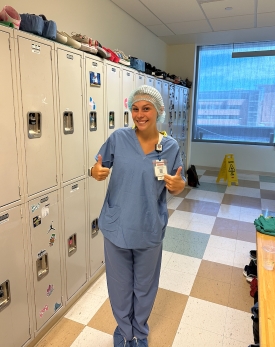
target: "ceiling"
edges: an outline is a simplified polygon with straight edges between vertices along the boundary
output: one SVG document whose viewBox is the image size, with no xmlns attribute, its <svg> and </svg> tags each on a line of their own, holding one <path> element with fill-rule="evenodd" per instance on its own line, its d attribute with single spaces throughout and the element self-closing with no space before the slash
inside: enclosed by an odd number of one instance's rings
<svg viewBox="0 0 275 347">
<path fill-rule="evenodd" d="M 169 45 L 194 43 L 199 44 L 228 43 L 254 41 L 264 41 L 275 40 L 275 0 L 110 0 L 162 40 Z"/>
</svg>

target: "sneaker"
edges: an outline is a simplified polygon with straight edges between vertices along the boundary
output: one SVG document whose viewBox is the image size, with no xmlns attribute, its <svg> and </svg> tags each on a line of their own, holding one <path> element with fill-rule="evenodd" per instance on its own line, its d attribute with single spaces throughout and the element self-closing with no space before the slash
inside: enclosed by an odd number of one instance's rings
<svg viewBox="0 0 275 347">
<path fill-rule="evenodd" d="M 257 251 L 255 250 L 250 250 L 249 255 L 250 253 L 250 257 L 252 260 L 256 260 L 257 258 Z"/>
<path fill-rule="evenodd" d="M 66 45 L 67 45 L 76 49 L 80 49 L 81 47 L 81 43 L 72 38 L 72 37 L 65 32 L 63 31 L 61 31 L 60 34 L 61 35 L 68 38 L 67 39 Z"/>
<path fill-rule="evenodd" d="M 114 347 L 131 347 L 130 341 L 127 341 L 121 334 L 119 330 L 118 326 L 117 326 L 114 332 L 113 338 L 114 342 Z"/>
<path fill-rule="evenodd" d="M 117 49 L 112 50 L 115 52 L 120 59 L 119 63 L 120 63 L 126 66 L 130 66 L 130 59 L 121 51 Z"/>
<path fill-rule="evenodd" d="M 98 51 L 96 47 L 92 46 L 90 46 L 87 44 L 81 43 L 80 51 L 81 49 L 82 51 L 94 54 L 97 54 Z"/>
<path fill-rule="evenodd" d="M 77 41 L 88 45 L 90 46 L 94 46 L 97 47 L 98 45 L 98 41 L 88 37 L 88 36 L 80 34 L 78 34 L 74 32 L 72 32 L 72 38 Z"/>
<path fill-rule="evenodd" d="M 139 338 L 134 337 L 130 343 L 130 347 L 148 347 L 148 342 L 147 338 L 141 339 L 137 339 Z"/>
</svg>

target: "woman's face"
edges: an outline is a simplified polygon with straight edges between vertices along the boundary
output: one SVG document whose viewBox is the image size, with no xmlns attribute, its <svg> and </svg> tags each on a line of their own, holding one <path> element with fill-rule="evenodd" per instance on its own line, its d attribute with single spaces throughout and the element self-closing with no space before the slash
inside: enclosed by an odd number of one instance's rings
<svg viewBox="0 0 275 347">
<path fill-rule="evenodd" d="M 141 100 L 134 103 L 132 107 L 132 117 L 135 124 L 137 128 L 141 131 L 152 129 L 156 127 L 157 114 L 157 110 L 156 109 L 152 103 L 148 101 Z"/>
</svg>

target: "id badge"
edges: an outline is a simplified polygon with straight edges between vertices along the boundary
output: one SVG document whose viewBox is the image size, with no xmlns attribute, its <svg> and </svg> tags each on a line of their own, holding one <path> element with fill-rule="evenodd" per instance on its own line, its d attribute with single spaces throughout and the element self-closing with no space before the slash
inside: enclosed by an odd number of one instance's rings
<svg viewBox="0 0 275 347">
<path fill-rule="evenodd" d="M 167 174 L 167 162 L 164 158 L 163 160 L 154 160 L 153 163 L 155 176 L 158 180 L 162 180 L 164 179 L 164 175 Z"/>
</svg>

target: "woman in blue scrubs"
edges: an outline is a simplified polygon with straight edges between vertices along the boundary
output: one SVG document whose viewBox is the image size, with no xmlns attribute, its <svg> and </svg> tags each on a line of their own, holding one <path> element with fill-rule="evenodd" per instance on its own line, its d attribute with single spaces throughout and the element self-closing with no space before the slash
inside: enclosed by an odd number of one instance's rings
<svg viewBox="0 0 275 347">
<path fill-rule="evenodd" d="M 104 244 L 106 273 L 109 296 L 114 316 L 118 325 L 114 333 L 114 347 L 148 347 L 147 337 L 149 332 L 148 321 L 158 289 L 162 251 L 162 244 L 168 220 L 168 213 L 166 199 L 167 188 L 172 195 L 178 195 L 185 187 L 185 180 L 182 174 L 182 163 L 177 142 L 171 137 L 161 134 L 157 128 L 157 122 L 163 122 L 165 117 L 164 104 L 160 93 L 153 87 L 143 85 L 134 90 L 128 99 L 128 106 L 131 111 L 134 124 L 133 128 L 121 128 L 113 132 L 101 148 L 96 158 L 97 162 L 91 170 L 92 177 L 99 181 L 106 179 L 112 167 L 111 175 L 105 199 L 99 219 L 99 227 L 104 236 Z"/>
</svg>

